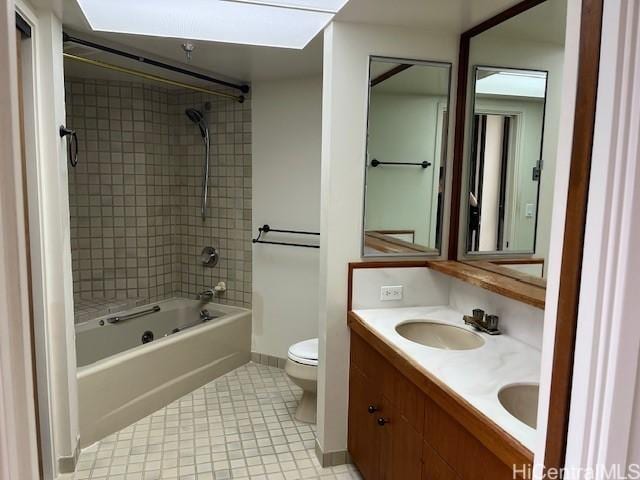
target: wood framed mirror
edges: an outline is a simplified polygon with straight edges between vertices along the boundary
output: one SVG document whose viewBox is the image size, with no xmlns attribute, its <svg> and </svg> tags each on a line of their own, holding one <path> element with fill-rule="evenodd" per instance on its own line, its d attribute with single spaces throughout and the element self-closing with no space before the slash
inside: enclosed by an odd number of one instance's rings
<svg viewBox="0 0 640 480">
<path fill-rule="evenodd" d="M 595 124 L 604 0 L 581 0 L 581 10 L 577 59 L 576 86 L 571 155 L 569 161 L 568 189 L 566 199 L 566 214 L 557 293 L 558 300 L 556 316 L 549 411 L 547 420 L 544 457 L 540 466 L 543 472 L 551 471 L 559 472 L 565 465 L 577 325 L 586 219 Z M 448 245 L 448 263 L 469 263 L 477 267 L 492 270 L 507 265 L 511 262 L 524 262 L 532 257 L 523 257 L 491 256 L 480 261 L 470 260 L 461 255 L 461 241 L 465 236 L 463 218 L 463 186 L 465 182 L 465 137 L 468 132 L 467 126 L 469 103 L 470 52 L 473 39 L 481 34 L 545 3 L 557 5 L 558 0 L 524 0 L 462 34 L 460 44 L 453 160 L 451 214 Z"/>
</svg>

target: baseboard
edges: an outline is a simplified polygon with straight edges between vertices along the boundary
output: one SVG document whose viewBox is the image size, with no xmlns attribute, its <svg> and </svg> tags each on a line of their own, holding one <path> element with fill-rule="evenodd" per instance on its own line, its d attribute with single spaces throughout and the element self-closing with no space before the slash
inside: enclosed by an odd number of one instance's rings
<svg viewBox="0 0 640 480">
<path fill-rule="evenodd" d="M 315 451 L 319 464 L 324 468 L 336 466 L 346 464 L 351 464 L 352 462 L 351 458 L 347 450 L 331 452 L 324 453 L 317 440 L 316 441 Z"/>
<path fill-rule="evenodd" d="M 80 441 L 79 437 L 76 441 L 76 444 L 73 455 L 68 457 L 58 457 L 58 472 L 61 474 L 74 473 L 80 454 Z"/>
<path fill-rule="evenodd" d="M 251 352 L 251 358 L 252 362 L 259 364 L 273 367 L 283 369 L 285 368 L 286 359 L 256 352 Z"/>
</svg>

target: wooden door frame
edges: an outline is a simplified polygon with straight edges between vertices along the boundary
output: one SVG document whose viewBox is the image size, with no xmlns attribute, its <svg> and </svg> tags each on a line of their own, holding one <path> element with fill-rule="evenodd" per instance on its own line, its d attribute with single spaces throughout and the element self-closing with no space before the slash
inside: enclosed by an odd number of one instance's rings
<svg viewBox="0 0 640 480">
<path fill-rule="evenodd" d="M 554 350 L 544 463 L 546 469 L 560 470 L 565 464 L 577 326 L 583 255 L 596 110 L 603 10 L 604 0 L 582 0 L 578 69 L 578 79 L 576 95 L 572 149 L 570 167 L 558 299 Z"/>
<path fill-rule="evenodd" d="M 571 416 L 565 465 L 568 472 L 592 470 L 610 465 L 619 466 L 621 472 L 638 462 L 640 455 L 638 405 L 640 325 L 636 320 L 640 302 L 637 289 L 640 268 L 640 252 L 636 246 L 640 237 L 640 217 L 637 212 L 640 201 L 640 170 L 638 166 L 640 143 L 637 133 L 640 129 L 640 4 L 623 0 L 608 0 L 604 5 L 599 86 L 593 145 L 593 157 L 584 253 L 581 284 L 579 320 L 576 343 L 576 358 L 580 359 L 580 368 L 574 369 L 571 405 Z"/>
<path fill-rule="evenodd" d="M 561 469 L 565 462 L 577 322 L 590 174 L 597 94 L 603 9 L 603 0 L 582 0 L 578 68 L 578 78 L 572 149 L 570 167 L 560 277 L 549 409 L 545 446 L 544 469 Z M 464 142 L 466 131 L 467 94 L 468 90 L 470 42 L 473 37 L 548 0 L 524 0 L 462 34 L 460 39 L 452 179 L 451 211 L 448 248 L 448 260 L 457 261 L 459 252 L 460 226 L 464 156 Z"/>
</svg>

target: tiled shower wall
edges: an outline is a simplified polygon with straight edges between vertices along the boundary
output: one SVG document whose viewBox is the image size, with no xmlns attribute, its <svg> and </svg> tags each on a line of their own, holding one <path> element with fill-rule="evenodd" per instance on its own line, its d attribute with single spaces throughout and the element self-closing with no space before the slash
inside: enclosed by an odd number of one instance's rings
<svg viewBox="0 0 640 480">
<path fill-rule="evenodd" d="M 250 102 L 239 104 L 228 99 L 165 89 L 139 83 L 74 79 L 66 79 L 67 125 L 79 132 L 79 166 L 69 169 L 69 184 L 74 290 L 76 305 L 89 311 L 111 305 L 140 304 L 174 296 L 194 297 L 197 292 L 214 285 L 221 280 L 226 282 L 228 289 L 219 302 L 250 307 L 251 283 L 251 119 Z M 203 110 L 205 102 L 211 102 L 207 114 L 211 137 L 211 148 L 208 215 L 204 223 L 200 216 L 200 199 L 204 148 L 198 128 L 186 118 L 183 110 L 193 107 Z M 204 268 L 198 259 L 204 246 L 214 246 L 220 253 L 221 260 L 216 268 Z"/>
<path fill-rule="evenodd" d="M 66 90 L 67 125 L 78 131 L 80 160 L 76 168 L 69 168 L 69 185 L 74 287 L 74 295 L 85 299 L 136 298 L 160 299 L 170 295 L 173 289 L 172 276 L 171 196 L 172 172 L 169 156 L 169 119 L 167 91 L 146 86 L 123 83 L 98 83 L 90 81 L 69 81 Z"/>
<path fill-rule="evenodd" d="M 171 125 L 174 130 L 170 150 L 178 189 L 177 202 L 178 208 L 176 240 L 179 269 L 175 291 L 181 296 L 190 296 L 223 280 L 227 283 L 226 301 L 236 305 L 251 306 L 251 114 L 249 102 L 242 104 L 223 99 L 213 99 L 203 94 L 184 92 L 170 96 Z M 203 144 L 198 128 L 185 116 L 185 109 L 195 107 L 207 113 L 211 139 L 211 160 L 207 214 L 204 222 L 201 217 L 201 204 L 203 156 Z M 211 246 L 217 249 L 221 260 L 215 268 L 203 268 L 199 257 L 204 246 Z M 208 112 L 203 106 L 211 101 L 211 108 Z"/>
</svg>

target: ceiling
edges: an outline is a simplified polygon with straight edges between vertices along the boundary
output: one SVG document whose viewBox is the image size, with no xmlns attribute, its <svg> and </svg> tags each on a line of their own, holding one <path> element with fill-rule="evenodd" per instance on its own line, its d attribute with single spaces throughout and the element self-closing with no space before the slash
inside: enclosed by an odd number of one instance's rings
<svg viewBox="0 0 640 480">
<path fill-rule="evenodd" d="M 482 35 L 490 34 L 501 37 L 510 38 L 515 38 L 537 42 L 542 42 L 551 43 L 563 46 L 565 41 L 566 22 L 567 0 L 549 0 L 495 27 Z"/>
<path fill-rule="evenodd" d="M 446 96 L 449 90 L 449 80 L 450 70 L 447 65 L 438 66 L 432 65 L 416 64 L 396 74 L 377 84 L 373 88 L 374 91 L 388 94 L 403 95 L 429 95 Z M 399 65 L 399 63 L 394 63 L 375 61 L 371 65 L 370 74 L 372 79 L 376 78 Z"/>
<path fill-rule="evenodd" d="M 191 62 L 187 62 L 182 47 L 184 39 L 164 38 L 125 34 L 93 32 L 89 26 L 75 0 L 64 0 L 64 28 L 83 38 L 90 38 L 98 43 L 103 42 L 120 49 L 135 53 L 145 53 L 154 58 L 176 64 L 205 73 L 221 75 L 226 78 L 244 81 L 310 76 L 321 72 L 322 58 L 322 39 L 319 34 L 304 50 L 298 50 L 208 42 L 193 41 L 195 48 Z M 131 67 L 131 62 L 124 62 L 110 54 L 98 54 L 91 57 L 120 65 Z M 82 75 L 84 68 L 74 68 L 74 75 Z"/>
<path fill-rule="evenodd" d="M 91 30 L 75 0 L 64 0 L 64 25 L 66 29 L 82 37 L 87 38 L 135 53 L 146 54 L 156 59 L 183 66 L 205 73 L 218 75 L 228 79 L 249 82 L 257 80 L 272 80 L 319 75 L 322 71 L 322 34 L 318 35 L 305 49 L 299 50 L 196 41 L 192 59 L 188 64 L 181 46 L 185 39 L 149 37 L 138 35 L 96 32 Z M 461 32 L 518 2 L 517 0 L 411 0 L 352 0 L 336 15 L 335 20 L 339 21 L 421 28 L 434 28 L 439 30 Z M 92 58 L 130 67 L 136 62 L 117 59 L 112 55 L 93 52 Z M 70 74 L 78 76 L 90 75 L 110 75 L 68 64 Z"/>
<path fill-rule="evenodd" d="M 419 28 L 435 28 L 439 30 L 462 32 L 476 25 L 515 4 L 520 0 L 354 0 L 350 0 L 342 10 L 336 15 L 335 20 L 362 23 L 386 25 Z"/>
</svg>

